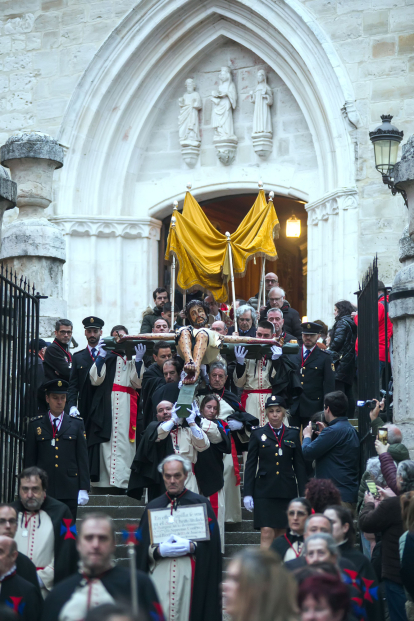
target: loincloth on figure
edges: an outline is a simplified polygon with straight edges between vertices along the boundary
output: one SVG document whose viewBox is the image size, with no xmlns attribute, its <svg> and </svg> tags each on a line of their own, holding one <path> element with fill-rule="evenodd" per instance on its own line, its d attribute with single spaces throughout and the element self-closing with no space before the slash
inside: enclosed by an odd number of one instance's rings
<svg viewBox="0 0 414 621">
<path fill-rule="evenodd" d="M 204 327 L 202 328 L 194 328 L 191 326 L 183 326 L 176 331 L 176 340 L 177 352 L 184 360 L 184 355 L 180 347 L 179 339 L 183 330 L 188 330 L 191 335 L 191 348 L 193 351 L 197 335 L 200 333 L 205 333 L 208 337 L 208 342 L 206 351 L 202 360 L 201 364 L 210 364 L 220 358 L 220 350 L 222 341 L 219 333 Z"/>
</svg>

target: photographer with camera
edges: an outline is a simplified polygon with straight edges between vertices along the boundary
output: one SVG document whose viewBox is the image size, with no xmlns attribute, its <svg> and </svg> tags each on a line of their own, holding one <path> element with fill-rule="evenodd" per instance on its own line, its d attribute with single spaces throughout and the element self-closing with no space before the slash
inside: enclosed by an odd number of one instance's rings
<svg viewBox="0 0 414 621">
<path fill-rule="evenodd" d="M 360 445 L 357 433 L 353 426 L 349 423 L 347 415 L 348 400 L 345 394 L 339 390 L 325 395 L 324 400 L 324 412 L 326 423 L 318 422 L 316 424 L 320 430 L 317 437 L 312 442 L 312 422 L 303 430 L 303 443 L 302 447 L 304 459 L 310 461 L 315 460 L 315 477 L 319 479 L 331 479 L 340 492 L 343 504 L 354 511 L 356 505 L 359 482 L 359 463 Z"/>
</svg>

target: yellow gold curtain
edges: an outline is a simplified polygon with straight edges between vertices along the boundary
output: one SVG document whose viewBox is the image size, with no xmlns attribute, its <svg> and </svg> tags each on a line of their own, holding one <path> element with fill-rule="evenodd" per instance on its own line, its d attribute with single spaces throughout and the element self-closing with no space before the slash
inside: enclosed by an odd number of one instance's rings
<svg viewBox="0 0 414 621">
<path fill-rule="evenodd" d="M 217 301 L 222 302 L 228 301 L 227 283 L 230 278 L 230 270 L 227 238 L 214 228 L 193 196 L 187 191 L 182 214 L 174 211 L 175 225 L 171 225 L 166 252 L 166 259 L 171 259 L 174 253 L 179 265 L 178 270 L 177 285 L 183 292 L 200 288 L 211 291 Z M 237 229 L 230 237 L 232 251 L 234 275 L 239 278 L 245 273 L 248 260 L 256 256 L 263 256 L 270 260 L 276 260 L 277 256 L 273 239 L 279 228 L 279 222 L 272 202 L 266 203 L 265 192 L 261 190 L 254 204 Z"/>
</svg>

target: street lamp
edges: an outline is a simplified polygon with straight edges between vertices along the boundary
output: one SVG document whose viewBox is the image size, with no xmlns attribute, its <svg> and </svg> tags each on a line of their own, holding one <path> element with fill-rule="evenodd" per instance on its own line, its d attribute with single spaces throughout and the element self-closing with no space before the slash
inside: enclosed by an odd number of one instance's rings
<svg viewBox="0 0 414 621">
<path fill-rule="evenodd" d="M 394 167 L 397 161 L 399 145 L 403 137 L 403 132 L 398 130 L 398 128 L 391 124 L 392 115 L 381 115 L 382 123 L 373 131 L 369 133 L 370 139 L 374 147 L 375 161 L 376 169 L 381 173 L 384 184 L 388 185 L 394 195 L 398 192 L 402 194 L 407 206 L 406 193 L 402 189 L 397 187 L 394 183 L 393 173 Z"/>
</svg>

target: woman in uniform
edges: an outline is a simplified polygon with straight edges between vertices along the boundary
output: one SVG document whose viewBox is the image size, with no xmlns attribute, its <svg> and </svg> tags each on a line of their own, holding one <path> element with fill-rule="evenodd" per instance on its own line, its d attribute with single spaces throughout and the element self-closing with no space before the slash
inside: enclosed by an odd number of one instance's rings
<svg viewBox="0 0 414 621">
<path fill-rule="evenodd" d="M 286 514 L 289 502 L 294 498 L 304 495 L 304 488 L 307 481 L 305 462 L 303 457 L 299 433 L 299 429 L 286 426 L 283 422 L 286 415 L 286 404 L 283 398 L 279 396 L 271 395 L 266 402 L 266 413 L 269 423 L 252 431 L 249 445 L 244 477 L 244 505 L 247 510 L 254 511 L 254 527 L 261 530 L 261 548 L 268 548 L 276 537 L 283 535 L 288 524 Z"/>
</svg>

